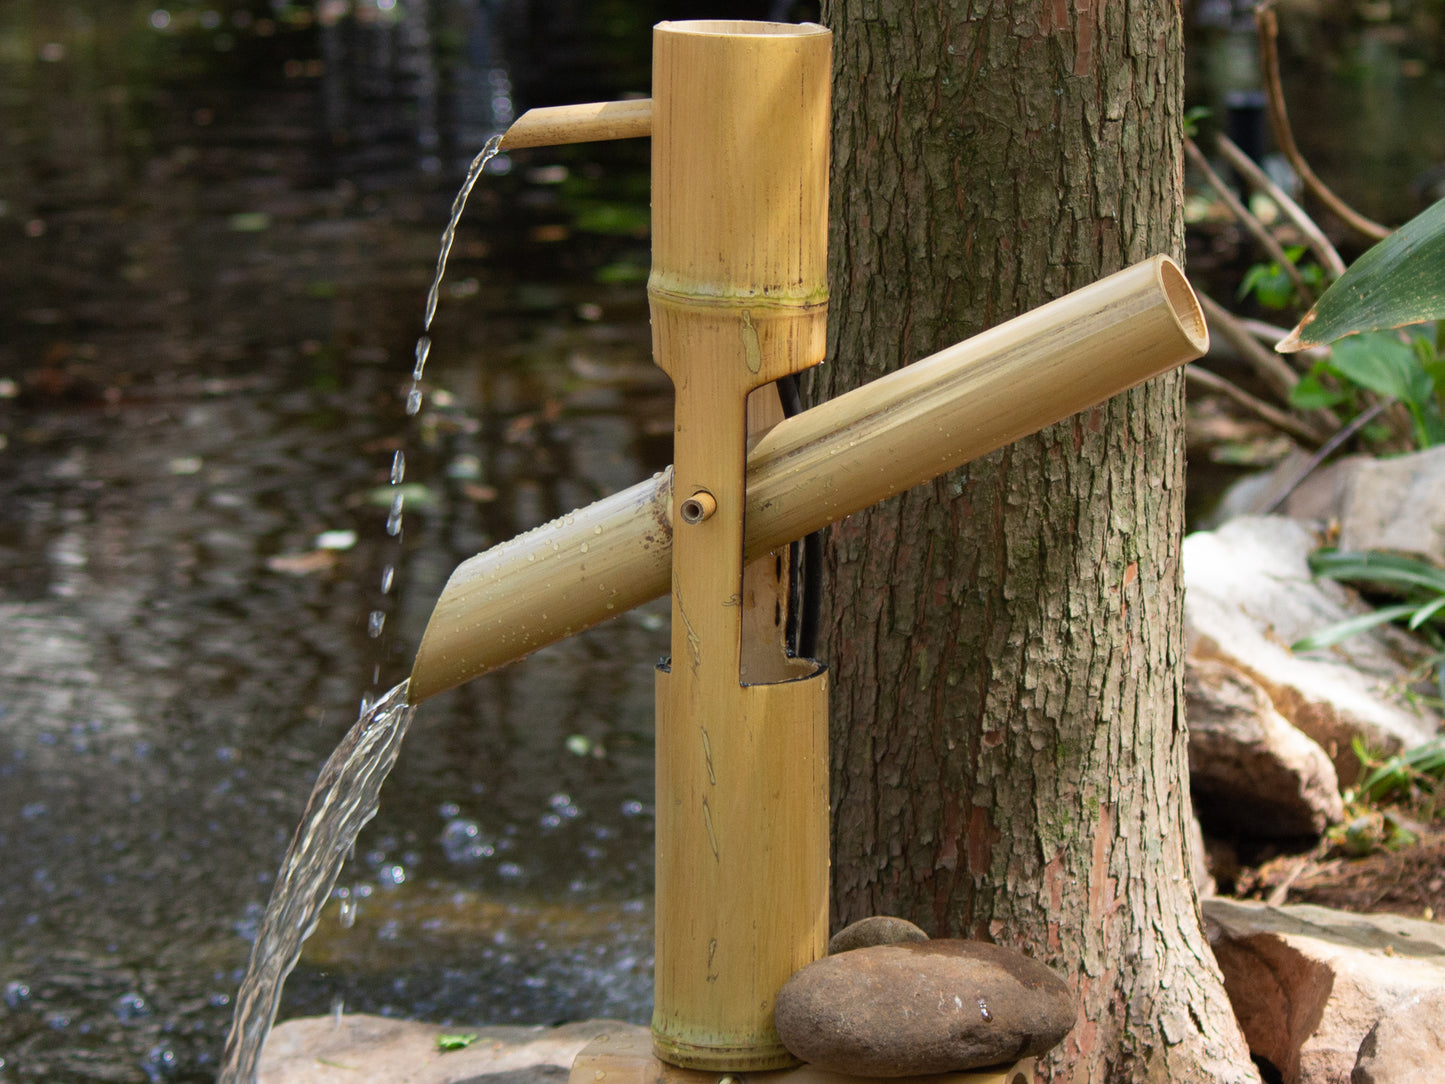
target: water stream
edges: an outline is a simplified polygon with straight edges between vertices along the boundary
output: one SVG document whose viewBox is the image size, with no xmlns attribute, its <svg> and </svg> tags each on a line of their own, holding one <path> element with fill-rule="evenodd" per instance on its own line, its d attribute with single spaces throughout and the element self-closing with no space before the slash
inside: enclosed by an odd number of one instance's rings
<svg viewBox="0 0 1445 1084">
<path fill-rule="evenodd" d="M 223 1084 L 247 1084 L 254 1079 L 261 1050 L 275 1016 L 284 982 L 299 957 L 302 943 L 315 928 L 322 909 L 360 831 L 378 811 L 380 789 L 395 762 L 415 709 L 406 703 L 407 682 L 400 683 L 364 712 L 322 767 L 282 866 L 255 940 L 248 970 L 236 998 L 234 1020 L 227 1040 L 219 1080 Z"/>
<path fill-rule="evenodd" d="M 313 930 L 361 830 L 378 813 L 380 788 L 394 765 L 414 711 L 405 699 L 408 683 L 404 681 L 376 699 L 363 698 L 359 717 L 323 766 L 281 867 L 258 930 L 246 974 L 239 989 L 219 1077 L 220 1084 L 249 1084 L 254 1080 L 263 1045 L 274 1021 L 285 981 L 299 959 L 302 944 Z M 405 406 L 407 416 L 417 415 L 422 404 L 421 382 L 431 345 L 430 336 L 448 260 L 467 200 L 488 162 L 497 155 L 503 136 L 494 134 L 472 161 L 451 208 L 425 304 L 423 333 L 416 343 L 415 361 Z M 385 529 L 393 538 L 402 532 L 404 452 L 396 451 L 389 471 L 393 495 Z M 374 610 L 369 619 L 369 635 L 379 637 L 385 614 Z M 395 568 L 389 563 L 381 576 L 383 593 L 389 592 Z"/>
</svg>

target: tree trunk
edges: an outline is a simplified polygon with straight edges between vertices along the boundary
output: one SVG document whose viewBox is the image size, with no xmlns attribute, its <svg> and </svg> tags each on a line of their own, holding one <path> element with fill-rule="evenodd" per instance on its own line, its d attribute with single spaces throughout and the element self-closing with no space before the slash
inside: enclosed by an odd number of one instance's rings
<svg viewBox="0 0 1445 1084">
<path fill-rule="evenodd" d="M 1204 935 L 1190 878 L 1186 739 L 1182 692 L 1183 379 L 1173 373 L 833 528 L 827 561 L 823 631 L 835 681 L 832 721 L 835 923 L 883 913 L 908 917 L 936 934 L 1013 943 L 1069 977 L 1080 998 L 1079 1023 L 1042 1072 L 1045 1079 L 1076 1081 L 1257 1081 Z M 1182 29 L 1174 0 L 909 6 L 838 0 L 824 9 L 836 39 L 830 357 L 815 390 L 829 397 L 1159 251 L 1182 255 Z"/>
</svg>

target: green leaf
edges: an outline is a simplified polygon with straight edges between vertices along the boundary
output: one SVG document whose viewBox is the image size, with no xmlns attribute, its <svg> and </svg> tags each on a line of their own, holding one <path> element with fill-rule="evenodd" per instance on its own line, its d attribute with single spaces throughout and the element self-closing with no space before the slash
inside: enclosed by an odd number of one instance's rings
<svg viewBox="0 0 1445 1084">
<path fill-rule="evenodd" d="M 1356 260 L 1325 293 L 1295 329 L 1275 349 L 1286 353 L 1330 342 L 1364 331 L 1398 327 L 1445 316 L 1445 200 L 1441 200 L 1395 231 Z"/>
<path fill-rule="evenodd" d="M 1316 575 L 1338 580 L 1360 580 L 1383 583 L 1397 583 L 1423 587 L 1433 592 L 1445 594 L 1445 571 L 1418 559 L 1374 551 L 1365 552 L 1322 550 L 1312 555 L 1309 560 L 1310 568 Z"/>
<path fill-rule="evenodd" d="M 1329 388 L 1323 385 L 1315 373 L 1309 373 L 1302 377 L 1289 394 L 1289 402 L 1292 407 L 1299 410 L 1308 410 L 1333 407 L 1345 401 L 1349 397 L 1346 392 Z"/>
<path fill-rule="evenodd" d="M 1417 608 L 1416 604 L 1407 603 L 1388 606 L 1335 624 L 1301 639 L 1290 645 L 1293 652 L 1303 652 L 1323 649 L 1382 624 L 1413 614 Z"/>
<path fill-rule="evenodd" d="M 1387 331 L 1339 340 L 1333 347 L 1329 367 L 1339 375 L 1364 388 L 1385 397 L 1398 399 L 1408 404 L 1419 404 L 1428 399 L 1433 390 L 1433 382 L 1418 364 L 1414 350 L 1397 336 Z"/>
<path fill-rule="evenodd" d="M 465 1049 L 479 1038 L 478 1033 L 468 1033 L 464 1034 L 443 1034 L 438 1036 L 436 1040 L 436 1047 L 442 1051 L 451 1051 Z"/>
</svg>

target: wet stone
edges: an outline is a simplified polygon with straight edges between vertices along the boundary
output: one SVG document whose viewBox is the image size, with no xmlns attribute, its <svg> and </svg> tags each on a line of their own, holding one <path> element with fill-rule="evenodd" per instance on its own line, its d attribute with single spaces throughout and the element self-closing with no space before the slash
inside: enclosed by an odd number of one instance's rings
<svg viewBox="0 0 1445 1084">
<path fill-rule="evenodd" d="M 880 945 L 929 940 L 928 936 L 921 928 L 905 919 L 892 916 L 874 916 L 851 923 L 832 936 L 828 944 L 827 952 L 829 956 L 857 949 Z"/>
<path fill-rule="evenodd" d="M 961 940 L 926 940 L 864 947 L 824 958 L 800 970 L 784 986 L 777 999 L 774 1021 L 783 1044 L 797 1057 L 820 1068 L 856 1075 L 888 1077 L 951 1072 L 1010 1062 L 1050 1050 L 1069 1032 L 1077 1016 L 1073 996 L 1065 982 L 1044 964 L 1002 946 Z"/>
</svg>

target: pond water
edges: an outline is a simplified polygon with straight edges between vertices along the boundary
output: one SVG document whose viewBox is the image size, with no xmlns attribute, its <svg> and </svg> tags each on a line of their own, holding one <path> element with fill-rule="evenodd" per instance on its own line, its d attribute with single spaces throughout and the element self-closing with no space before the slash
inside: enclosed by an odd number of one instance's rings
<svg viewBox="0 0 1445 1084">
<path fill-rule="evenodd" d="M 662 17 L 765 15 L 768 4 L 529 4 L 516 0 L 275 1 L 9 0 L 0 6 L 0 739 L 0 1080 L 212 1080 L 251 937 L 318 768 L 356 717 L 359 699 L 404 677 L 428 612 L 451 568 L 486 545 L 647 477 L 669 461 L 670 388 L 650 362 L 642 279 L 648 262 L 645 142 L 519 153 L 481 180 L 459 234 L 435 323 L 420 414 L 402 411 L 439 233 L 468 160 L 515 108 L 646 92 L 648 25 Z M 351 864 L 282 1001 L 280 1018 L 344 1008 L 466 1023 L 545 1022 L 602 1014 L 643 1021 L 651 1001 L 652 661 L 666 650 L 666 607 L 659 602 L 424 705 Z M 399 541 L 385 533 L 391 463 L 405 451 L 407 499 Z M 374 610 L 386 614 L 381 637 L 367 635 Z"/>
<path fill-rule="evenodd" d="M 670 389 L 650 362 L 641 277 L 646 265 L 646 143 L 529 154 L 481 181 L 458 238 L 436 320 L 420 415 L 402 413 L 439 234 L 464 167 L 514 93 L 501 35 L 472 3 L 371 5 L 323 26 L 308 7 L 46 2 L 0 8 L 0 247 L 0 643 L 0 1079 L 211 1079 L 255 925 L 315 774 L 371 689 L 402 678 L 430 607 L 452 566 L 490 543 L 648 476 L 669 461 Z M 325 917 L 283 999 L 281 1017 L 346 1008 L 449 1020 L 538 1022 L 600 1014 L 643 1020 L 650 1004 L 652 661 L 666 650 L 665 608 L 646 608 L 425 706 L 341 883 L 353 924 Z M 406 451 L 406 510 L 399 544 L 384 531 L 393 454 Z M 647 87 L 572 78 L 559 92 L 590 99 Z M 368 636 L 368 614 L 386 612 L 382 637 Z M 649 12 L 628 32 L 645 51 Z M 619 79 L 646 69 L 619 59 Z"/>
</svg>

